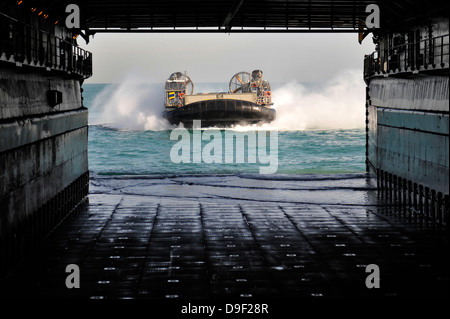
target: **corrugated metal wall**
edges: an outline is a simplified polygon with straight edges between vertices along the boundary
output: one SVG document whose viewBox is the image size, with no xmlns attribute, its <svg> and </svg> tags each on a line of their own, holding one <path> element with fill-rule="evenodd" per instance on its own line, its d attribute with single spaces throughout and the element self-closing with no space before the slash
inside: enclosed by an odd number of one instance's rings
<svg viewBox="0 0 450 319">
<path fill-rule="evenodd" d="M 410 78 L 375 78 L 370 80 L 369 87 L 368 114 L 368 160 L 370 165 L 378 174 L 382 180 L 391 179 L 388 184 L 396 183 L 395 187 L 399 189 L 416 185 L 418 196 L 422 196 L 424 201 L 441 196 L 443 201 L 448 200 L 449 188 L 449 86 L 449 80 L 448 76 L 430 75 L 417 75 Z M 446 213 L 441 213 L 440 219 L 446 224 Z"/>
</svg>

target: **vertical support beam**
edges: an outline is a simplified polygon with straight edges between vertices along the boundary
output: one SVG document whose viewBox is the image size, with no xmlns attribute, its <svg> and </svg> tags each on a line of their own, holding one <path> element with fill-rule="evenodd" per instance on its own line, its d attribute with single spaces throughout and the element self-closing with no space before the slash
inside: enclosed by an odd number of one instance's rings
<svg viewBox="0 0 450 319">
<path fill-rule="evenodd" d="M 428 218 L 430 217 L 430 206 L 429 202 L 430 198 L 430 191 L 428 187 L 424 187 L 424 213 L 427 219 Z"/>
<path fill-rule="evenodd" d="M 430 212 L 431 218 L 434 220 L 438 220 L 438 217 L 436 213 L 436 192 L 435 190 L 431 190 L 431 197 Z"/>
<path fill-rule="evenodd" d="M 311 29 L 311 0 L 308 0 L 308 12 L 307 10 L 308 18 L 308 28 Z"/>
<path fill-rule="evenodd" d="M 379 199 L 380 197 L 380 196 L 382 189 L 382 180 L 380 174 L 380 170 L 378 169 L 376 169 L 377 188 L 377 194 Z M 367 161 L 367 158 L 366 159 Z"/>
<path fill-rule="evenodd" d="M 366 118 L 365 122 L 366 126 L 366 137 L 365 154 L 366 158 L 365 160 L 366 168 L 366 172 L 368 172 L 370 171 L 369 162 L 369 112 L 370 94 L 370 90 L 369 86 L 366 86 L 366 101 L 365 105 L 366 111 Z"/>
<path fill-rule="evenodd" d="M 436 215 L 437 213 L 437 218 L 440 224 L 444 223 L 443 222 L 443 199 L 442 192 L 438 192 L 437 195 L 437 210 Z"/>
<path fill-rule="evenodd" d="M 419 185 L 419 202 L 418 204 L 420 213 L 422 213 L 423 215 L 424 210 L 424 206 L 423 202 L 424 196 L 423 196 L 424 194 L 423 185 Z"/>
</svg>

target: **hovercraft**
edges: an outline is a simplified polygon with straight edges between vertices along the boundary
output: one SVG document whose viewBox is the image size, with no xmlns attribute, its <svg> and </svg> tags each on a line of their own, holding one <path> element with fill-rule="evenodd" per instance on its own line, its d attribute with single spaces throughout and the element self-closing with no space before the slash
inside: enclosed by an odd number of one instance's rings
<svg viewBox="0 0 450 319">
<path fill-rule="evenodd" d="M 194 94 L 194 85 L 191 79 L 184 73 L 178 72 L 172 73 L 165 83 L 165 105 L 163 115 L 171 124 L 178 125 L 181 123 L 186 127 L 192 127 L 194 120 L 201 120 L 202 127 L 227 127 L 238 124 L 252 124 L 267 123 L 273 121 L 276 116 L 276 112 L 272 105 L 272 97 L 270 83 L 263 79 L 263 72 L 260 70 L 256 70 L 251 73 L 245 72 L 240 72 L 235 74 L 231 79 L 229 83 L 229 92 L 202 93 Z"/>
</svg>

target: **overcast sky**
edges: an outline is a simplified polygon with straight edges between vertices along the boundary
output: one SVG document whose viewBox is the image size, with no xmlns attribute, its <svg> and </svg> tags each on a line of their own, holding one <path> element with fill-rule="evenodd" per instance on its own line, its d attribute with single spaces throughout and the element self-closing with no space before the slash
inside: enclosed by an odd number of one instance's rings
<svg viewBox="0 0 450 319">
<path fill-rule="evenodd" d="M 82 47 L 93 53 L 94 75 L 85 83 L 103 83 L 120 82 L 123 77 L 131 72 L 139 72 L 147 77 L 149 82 L 163 83 L 171 73 L 177 71 L 186 72 L 194 82 L 227 82 L 236 72 L 258 69 L 263 70 L 265 78 L 272 82 L 322 82 L 347 70 L 360 70 L 362 74 L 364 54 L 368 54 L 374 51 L 371 35 L 367 36 L 361 46 L 358 42 L 356 34 L 329 33 L 325 34 L 300 33 L 296 34 L 270 33 L 264 34 L 249 33 L 235 34 L 216 33 L 212 34 L 201 33 L 173 34 L 162 33 L 144 34 L 104 34 L 98 33 L 87 46 L 81 36 L 77 41 Z"/>
</svg>

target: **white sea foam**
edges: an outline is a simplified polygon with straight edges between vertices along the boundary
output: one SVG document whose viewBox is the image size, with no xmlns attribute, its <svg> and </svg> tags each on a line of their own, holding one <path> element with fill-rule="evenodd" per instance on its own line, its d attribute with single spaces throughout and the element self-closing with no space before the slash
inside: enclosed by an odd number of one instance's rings
<svg viewBox="0 0 450 319">
<path fill-rule="evenodd" d="M 148 77 L 139 73 L 133 72 L 123 77 L 118 84 L 106 86 L 105 89 L 96 96 L 93 102 L 93 111 L 99 113 L 94 124 L 98 125 L 100 124 L 123 130 L 164 130 L 172 127 L 162 116 L 164 100 L 164 82 L 159 85 L 152 84 Z"/>
<path fill-rule="evenodd" d="M 300 83 L 289 83 L 280 88 L 274 90 L 272 96 L 277 114 L 276 120 L 269 125 L 280 130 L 334 129 L 364 128 L 365 123 L 365 85 L 360 71 L 348 71 L 341 74 L 327 82 L 317 90 L 310 90 L 305 86 Z"/>
<path fill-rule="evenodd" d="M 273 90 L 272 97 L 277 114 L 276 120 L 269 124 L 241 126 L 237 124 L 233 129 L 238 131 L 259 130 L 300 130 L 323 129 L 340 129 L 363 128 L 365 124 L 364 118 L 365 110 L 365 86 L 360 70 L 350 70 L 332 78 L 313 90 L 298 82 L 287 83 Z M 134 72 L 123 77 L 120 83 L 106 87 L 95 99 L 93 105 L 93 110 L 100 113 L 95 124 L 102 124 L 119 129 L 130 130 L 165 130 L 173 127 L 162 117 L 164 98 L 164 83 L 157 85 L 150 83 L 148 76 Z"/>
</svg>

